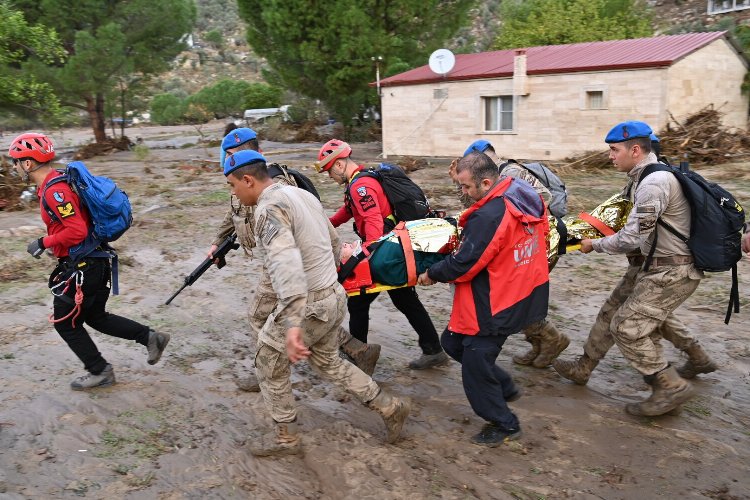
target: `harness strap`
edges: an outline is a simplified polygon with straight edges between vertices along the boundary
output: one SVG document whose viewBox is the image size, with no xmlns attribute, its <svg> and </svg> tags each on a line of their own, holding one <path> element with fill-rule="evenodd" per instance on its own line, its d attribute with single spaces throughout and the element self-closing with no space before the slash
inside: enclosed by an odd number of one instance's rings
<svg viewBox="0 0 750 500">
<path fill-rule="evenodd" d="M 407 275 L 407 286 L 415 286 L 417 282 L 416 262 L 411 240 L 408 230 L 405 228 L 405 224 L 402 220 L 393 230 L 398 237 L 404 253 Z"/>
<path fill-rule="evenodd" d="M 583 212 L 579 214 L 579 218 L 593 227 L 606 236 L 611 236 L 615 234 L 614 230 L 603 222 L 595 217 L 587 213 Z"/>
<path fill-rule="evenodd" d="M 728 304 L 727 311 L 724 321 L 727 325 L 731 317 L 732 311 L 739 313 L 740 303 L 739 293 L 738 286 L 738 280 L 737 267 L 736 262 L 732 267 L 732 282 L 730 294 L 730 299 Z"/>
<path fill-rule="evenodd" d="M 558 245 L 558 255 L 566 254 L 566 246 L 568 233 L 567 228 L 564 222 L 560 217 L 554 216 L 556 223 L 556 229 L 560 237 Z"/>
</svg>

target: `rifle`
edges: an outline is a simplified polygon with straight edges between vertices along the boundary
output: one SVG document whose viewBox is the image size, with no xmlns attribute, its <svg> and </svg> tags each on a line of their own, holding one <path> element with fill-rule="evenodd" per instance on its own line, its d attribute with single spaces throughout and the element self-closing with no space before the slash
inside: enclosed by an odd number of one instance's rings
<svg viewBox="0 0 750 500">
<path fill-rule="evenodd" d="M 239 245 L 236 241 L 237 236 L 236 233 L 232 233 L 218 245 L 217 249 L 213 254 L 213 258 L 207 258 L 194 270 L 184 279 L 184 284 L 164 303 L 167 305 L 188 286 L 190 286 L 196 282 L 211 266 L 217 259 L 216 267 L 220 270 L 226 263 L 225 257 L 228 252 L 233 249 L 238 249 Z"/>
</svg>

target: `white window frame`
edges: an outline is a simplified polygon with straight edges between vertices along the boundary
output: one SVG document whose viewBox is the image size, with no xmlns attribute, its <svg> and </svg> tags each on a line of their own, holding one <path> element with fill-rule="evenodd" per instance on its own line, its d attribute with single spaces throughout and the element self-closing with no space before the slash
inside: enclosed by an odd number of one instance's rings
<svg viewBox="0 0 750 500">
<path fill-rule="evenodd" d="M 481 95 L 481 128 L 484 133 L 493 133 L 497 134 L 510 133 L 514 133 L 516 121 L 516 110 L 517 108 L 514 96 L 510 93 L 504 94 Z M 498 129 L 490 129 L 487 120 L 487 111 L 491 100 L 495 100 L 499 103 L 503 102 L 502 99 L 506 99 L 506 102 L 510 102 L 511 107 L 510 111 L 503 109 L 499 109 L 498 120 Z M 510 128 L 502 128 L 502 113 L 510 113 Z"/>
<path fill-rule="evenodd" d="M 581 110 L 594 111 L 608 110 L 609 106 L 608 86 L 604 85 L 593 85 L 582 87 L 580 98 L 580 103 L 579 107 Z M 597 108 L 593 108 L 589 106 L 589 94 L 593 92 L 601 92 L 602 96 L 602 100 L 601 107 Z"/>
<path fill-rule="evenodd" d="M 750 1 L 746 0 L 708 0 L 707 13 L 710 15 L 750 9 Z"/>
</svg>

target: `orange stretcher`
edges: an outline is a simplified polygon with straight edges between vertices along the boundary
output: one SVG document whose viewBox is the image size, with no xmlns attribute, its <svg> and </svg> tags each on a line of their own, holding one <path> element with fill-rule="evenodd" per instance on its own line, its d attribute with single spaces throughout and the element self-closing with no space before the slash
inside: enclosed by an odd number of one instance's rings
<svg viewBox="0 0 750 500">
<path fill-rule="evenodd" d="M 404 253 L 407 276 L 407 283 L 400 285 L 385 285 L 373 282 L 370 270 L 369 258 L 366 258 L 358 263 L 350 275 L 346 278 L 342 284 L 349 296 L 354 296 L 371 293 L 377 293 L 389 290 L 406 287 L 415 286 L 417 282 L 416 262 L 410 235 L 403 222 L 401 222 L 392 230 L 397 236 Z"/>
</svg>

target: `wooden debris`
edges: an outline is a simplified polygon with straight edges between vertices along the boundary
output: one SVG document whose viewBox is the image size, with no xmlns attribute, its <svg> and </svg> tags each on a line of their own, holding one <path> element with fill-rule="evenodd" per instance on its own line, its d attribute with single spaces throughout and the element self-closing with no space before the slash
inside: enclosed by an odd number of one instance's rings
<svg viewBox="0 0 750 500">
<path fill-rule="evenodd" d="M 408 173 L 424 168 L 430 166 L 426 159 L 422 158 L 414 158 L 410 156 L 405 156 L 398 161 L 398 165 L 400 166 Z"/>
<path fill-rule="evenodd" d="M 656 134 L 660 137 L 661 154 L 675 164 L 686 159 L 692 165 L 714 165 L 743 160 L 750 157 L 750 133 L 741 129 L 731 129 L 723 125 L 721 120 L 724 113 L 710 105 L 679 122 L 669 113 L 670 120 L 665 128 Z M 566 158 L 561 166 L 557 167 L 558 171 L 569 167 L 598 169 L 611 167 L 611 162 L 608 157 L 608 151 L 588 152 L 573 158 Z"/>
<path fill-rule="evenodd" d="M 74 155 L 74 160 L 82 160 L 91 158 L 97 156 L 111 154 L 112 152 L 129 150 L 134 145 L 127 136 L 121 136 L 123 137 L 113 139 L 108 137 L 105 142 L 87 144 L 78 150 Z"/>
<path fill-rule="evenodd" d="M 24 204 L 20 197 L 26 186 L 20 176 L 16 175 L 13 169 L 12 163 L 6 160 L 5 156 L 0 156 L 0 210 L 14 210 L 23 208 Z"/>
</svg>

